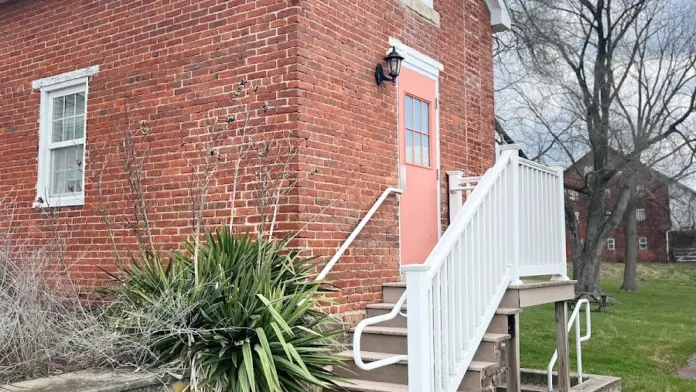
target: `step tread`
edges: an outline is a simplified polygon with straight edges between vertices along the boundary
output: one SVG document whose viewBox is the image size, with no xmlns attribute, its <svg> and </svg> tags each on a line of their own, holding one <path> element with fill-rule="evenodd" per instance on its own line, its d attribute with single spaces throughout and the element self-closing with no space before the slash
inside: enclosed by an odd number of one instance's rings
<svg viewBox="0 0 696 392">
<path fill-rule="evenodd" d="M 495 313 L 499 315 L 514 315 L 519 313 L 523 310 L 519 308 L 505 308 L 501 307 L 497 309 Z"/>
<path fill-rule="evenodd" d="M 345 381 L 336 383 L 342 388 L 349 391 L 372 392 L 408 392 L 408 386 L 402 384 L 386 383 L 353 379 L 346 379 Z"/>
<path fill-rule="evenodd" d="M 363 361 L 370 362 L 376 361 L 391 357 L 397 355 L 395 354 L 378 352 L 362 351 L 361 350 L 361 354 Z M 498 364 L 494 362 L 478 361 L 472 361 L 469 367 L 469 370 L 477 371 L 481 371 L 488 368 L 498 366 Z M 344 357 L 353 358 L 353 350 L 342 351 L 338 356 Z M 402 364 L 407 364 L 407 360 L 402 360 L 397 363 Z"/>
<path fill-rule="evenodd" d="M 401 327 L 389 327 L 369 326 L 364 328 L 363 333 L 366 334 L 374 334 L 394 336 L 407 336 L 407 328 Z M 511 338 L 511 335 L 507 334 L 491 333 L 485 333 L 482 340 L 486 342 L 493 342 L 497 343 Z M 350 332 L 355 332 L 355 328 L 351 328 Z"/>
<path fill-rule="evenodd" d="M 390 310 L 394 309 L 396 303 L 376 303 L 374 304 L 367 304 L 367 308 L 371 309 Z M 497 308 L 495 314 L 500 315 L 512 315 L 517 314 L 521 312 L 521 308 L 507 308 L 501 307 Z M 407 311 L 408 305 L 407 303 L 402 306 L 402 310 Z"/>
<path fill-rule="evenodd" d="M 391 282 L 389 283 L 382 283 L 382 287 L 391 287 L 400 288 L 404 288 L 406 287 L 406 283 L 404 282 Z"/>
<path fill-rule="evenodd" d="M 407 336 L 407 328 L 397 327 L 387 327 L 373 326 L 365 327 L 363 333 L 379 334 L 383 335 L 400 336 Z M 356 328 L 351 328 L 350 332 L 355 332 Z"/>
</svg>

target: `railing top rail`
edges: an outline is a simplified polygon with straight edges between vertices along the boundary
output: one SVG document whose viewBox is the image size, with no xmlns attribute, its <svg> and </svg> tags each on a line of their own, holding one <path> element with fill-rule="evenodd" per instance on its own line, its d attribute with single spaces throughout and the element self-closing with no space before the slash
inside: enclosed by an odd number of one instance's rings
<svg viewBox="0 0 696 392">
<path fill-rule="evenodd" d="M 503 152 L 496 163 L 481 179 L 477 186 L 464 204 L 461 211 L 450 225 L 429 255 L 423 265 L 428 268 L 429 272 L 428 277 L 432 279 L 445 261 L 448 253 L 455 245 L 462 233 L 469 224 L 482 203 L 501 175 L 509 162 L 519 153 L 515 150 L 502 151 Z M 403 267 L 404 269 L 415 268 L 409 265 Z"/>
<path fill-rule="evenodd" d="M 320 273 L 315 280 L 324 280 L 333 267 L 363 229 L 381 205 L 391 193 L 402 194 L 404 190 L 394 187 L 386 188 L 381 195 L 342 245 Z"/>
<path fill-rule="evenodd" d="M 520 158 L 520 164 L 549 174 L 557 175 L 557 171 L 550 167 L 530 160 L 522 158 Z"/>
</svg>

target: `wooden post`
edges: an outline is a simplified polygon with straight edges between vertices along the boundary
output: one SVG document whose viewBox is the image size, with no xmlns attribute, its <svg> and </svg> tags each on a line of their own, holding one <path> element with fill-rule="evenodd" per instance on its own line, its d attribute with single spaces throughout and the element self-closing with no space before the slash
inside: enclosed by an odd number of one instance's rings
<svg viewBox="0 0 696 392">
<path fill-rule="evenodd" d="M 569 392 L 571 386 L 570 379 L 569 352 L 568 345 L 567 312 L 567 301 L 560 301 L 555 303 L 556 342 L 558 353 L 558 385 L 557 390 L 560 392 Z"/>
<path fill-rule="evenodd" d="M 507 354 L 508 354 L 508 366 L 507 391 L 510 392 L 521 392 L 521 378 L 519 340 L 519 313 L 508 316 L 508 327 L 511 337 L 509 342 Z"/>
</svg>

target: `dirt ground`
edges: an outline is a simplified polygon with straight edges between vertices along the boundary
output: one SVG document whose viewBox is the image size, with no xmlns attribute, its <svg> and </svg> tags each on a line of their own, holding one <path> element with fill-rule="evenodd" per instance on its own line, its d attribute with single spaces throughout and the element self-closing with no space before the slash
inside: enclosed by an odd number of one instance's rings
<svg viewBox="0 0 696 392">
<path fill-rule="evenodd" d="M 691 357 L 687 366 L 678 370 L 677 374 L 680 378 L 685 379 L 696 379 L 696 354 Z"/>
</svg>

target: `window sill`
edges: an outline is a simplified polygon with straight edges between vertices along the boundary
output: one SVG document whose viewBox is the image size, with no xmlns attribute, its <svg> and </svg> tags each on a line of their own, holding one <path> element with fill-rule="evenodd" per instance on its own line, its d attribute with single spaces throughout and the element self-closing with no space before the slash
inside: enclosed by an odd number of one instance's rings
<svg viewBox="0 0 696 392">
<path fill-rule="evenodd" d="M 47 200 L 39 202 L 40 201 L 36 201 L 32 204 L 34 209 L 39 209 L 56 208 L 65 207 L 84 206 L 84 195 L 68 195 L 66 196 L 52 197 Z"/>
<path fill-rule="evenodd" d="M 399 0 L 401 3 L 419 15 L 438 28 L 440 27 L 440 14 L 432 8 L 423 3 L 422 0 Z"/>
</svg>

